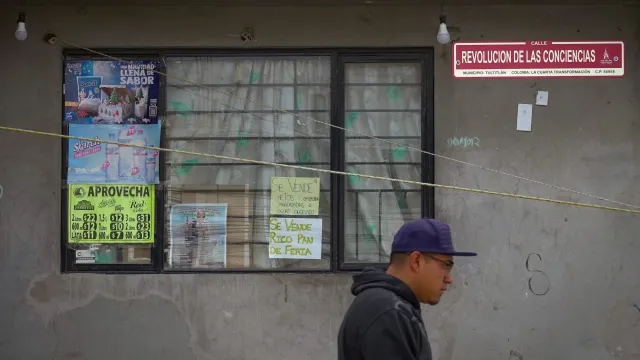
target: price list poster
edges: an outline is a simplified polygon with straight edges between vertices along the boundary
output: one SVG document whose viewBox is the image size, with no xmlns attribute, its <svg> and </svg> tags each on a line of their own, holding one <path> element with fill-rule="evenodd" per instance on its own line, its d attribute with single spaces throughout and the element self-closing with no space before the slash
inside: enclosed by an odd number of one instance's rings
<svg viewBox="0 0 640 360">
<path fill-rule="evenodd" d="M 154 243 L 155 197 L 153 185 L 86 185 L 70 184 L 69 215 L 69 243 L 92 244 L 104 244 L 108 243 L 127 244 Z"/>
</svg>

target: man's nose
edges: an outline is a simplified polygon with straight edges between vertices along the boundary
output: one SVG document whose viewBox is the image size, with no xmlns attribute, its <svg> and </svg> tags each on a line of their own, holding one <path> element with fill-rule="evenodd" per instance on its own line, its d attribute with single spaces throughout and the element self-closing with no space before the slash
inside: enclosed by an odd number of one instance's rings
<svg viewBox="0 0 640 360">
<path fill-rule="evenodd" d="M 444 279 L 444 282 L 447 284 L 452 284 L 453 280 L 452 276 L 451 274 L 447 274 Z"/>
</svg>

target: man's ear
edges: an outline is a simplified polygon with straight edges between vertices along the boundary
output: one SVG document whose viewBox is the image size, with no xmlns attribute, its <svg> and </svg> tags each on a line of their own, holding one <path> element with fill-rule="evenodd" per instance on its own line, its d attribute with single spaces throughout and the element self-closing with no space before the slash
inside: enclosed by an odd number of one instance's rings
<svg viewBox="0 0 640 360">
<path fill-rule="evenodd" d="M 413 251 L 415 252 L 410 253 L 408 257 L 408 264 L 413 271 L 418 272 L 421 265 L 421 261 L 423 257 L 421 253 L 417 251 Z"/>
</svg>

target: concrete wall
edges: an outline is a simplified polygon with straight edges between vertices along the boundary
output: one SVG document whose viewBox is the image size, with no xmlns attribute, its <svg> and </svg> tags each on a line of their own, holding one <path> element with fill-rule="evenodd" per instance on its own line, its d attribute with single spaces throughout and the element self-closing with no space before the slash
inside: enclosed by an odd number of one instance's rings
<svg viewBox="0 0 640 360">
<path fill-rule="evenodd" d="M 342 314 L 350 302 L 350 275 L 202 275 L 112 276 L 59 274 L 60 139 L 0 132 L 0 184 L 5 190 L 0 202 L 0 359 L 89 359 L 224 360 L 257 359 L 335 359 L 335 338 Z M 640 217 L 635 215 L 442 190 L 437 190 L 437 216 L 452 223 L 458 247 L 479 251 L 479 258 L 458 261 L 454 287 L 437 307 L 424 309 L 436 359 L 640 359 L 640 240 Z M 451 25 L 459 27 L 462 40 L 626 40 L 627 74 L 624 79 L 592 79 L 453 81 L 450 75 L 450 47 L 436 46 L 436 151 L 465 161 L 640 205 L 639 44 L 640 28 L 638 8 L 468 7 L 447 10 Z M 255 26 L 259 41 L 255 46 L 357 46 L 434 45 L 439 9 L 414 7 L 284 8 L 43 8 L 27 8 L 29 37 L 25 43 L 13 40 L 18 9 L 4 8 L 0 11 L 0 104 L 2 125 L 59 132 L 61 119 L 61 49 L 39 41 L 45 32 L 55 32 L 60 38 L 89 47 L 151 46 L 237 46 L 237 39 L 227 36 L 249 23 Z M 438 159 L 436 182 L 582 201 L 591 199 Z M 533 103 L 537 89 L 550 91 L 549 107 L 535 107 L 532 133 L 515 131 L 517 103 Z M 524 262 L 531 253 L 540 254 L 542 262 L 529 261 L 549 277 L 550 290 L 546 296 L 533 296 L 526 283 L 531 276 L 534 286 L 547 287 L 542 274 L 528 272 Z M 447 139 L 456 136 L 479 137 L 480 148 L 448 149 Z"/>
</svg>

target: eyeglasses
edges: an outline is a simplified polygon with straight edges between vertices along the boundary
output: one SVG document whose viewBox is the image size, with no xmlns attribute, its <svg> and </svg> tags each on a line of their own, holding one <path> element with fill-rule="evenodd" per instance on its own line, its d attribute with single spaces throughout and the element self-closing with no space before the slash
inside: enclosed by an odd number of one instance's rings
<svg viewBox="0 0 640 360">
<path fill-rule="evenodd" d="M 450 260 L 442 260 L 428 254 L 424 253 L 423 254 L 424 256 L 429 258 L 433 260 L 435 260 L 439 262 L 443 265 L 446 270 L 451 270 L 454 265 L 454 262 Z"/>
</svg>

